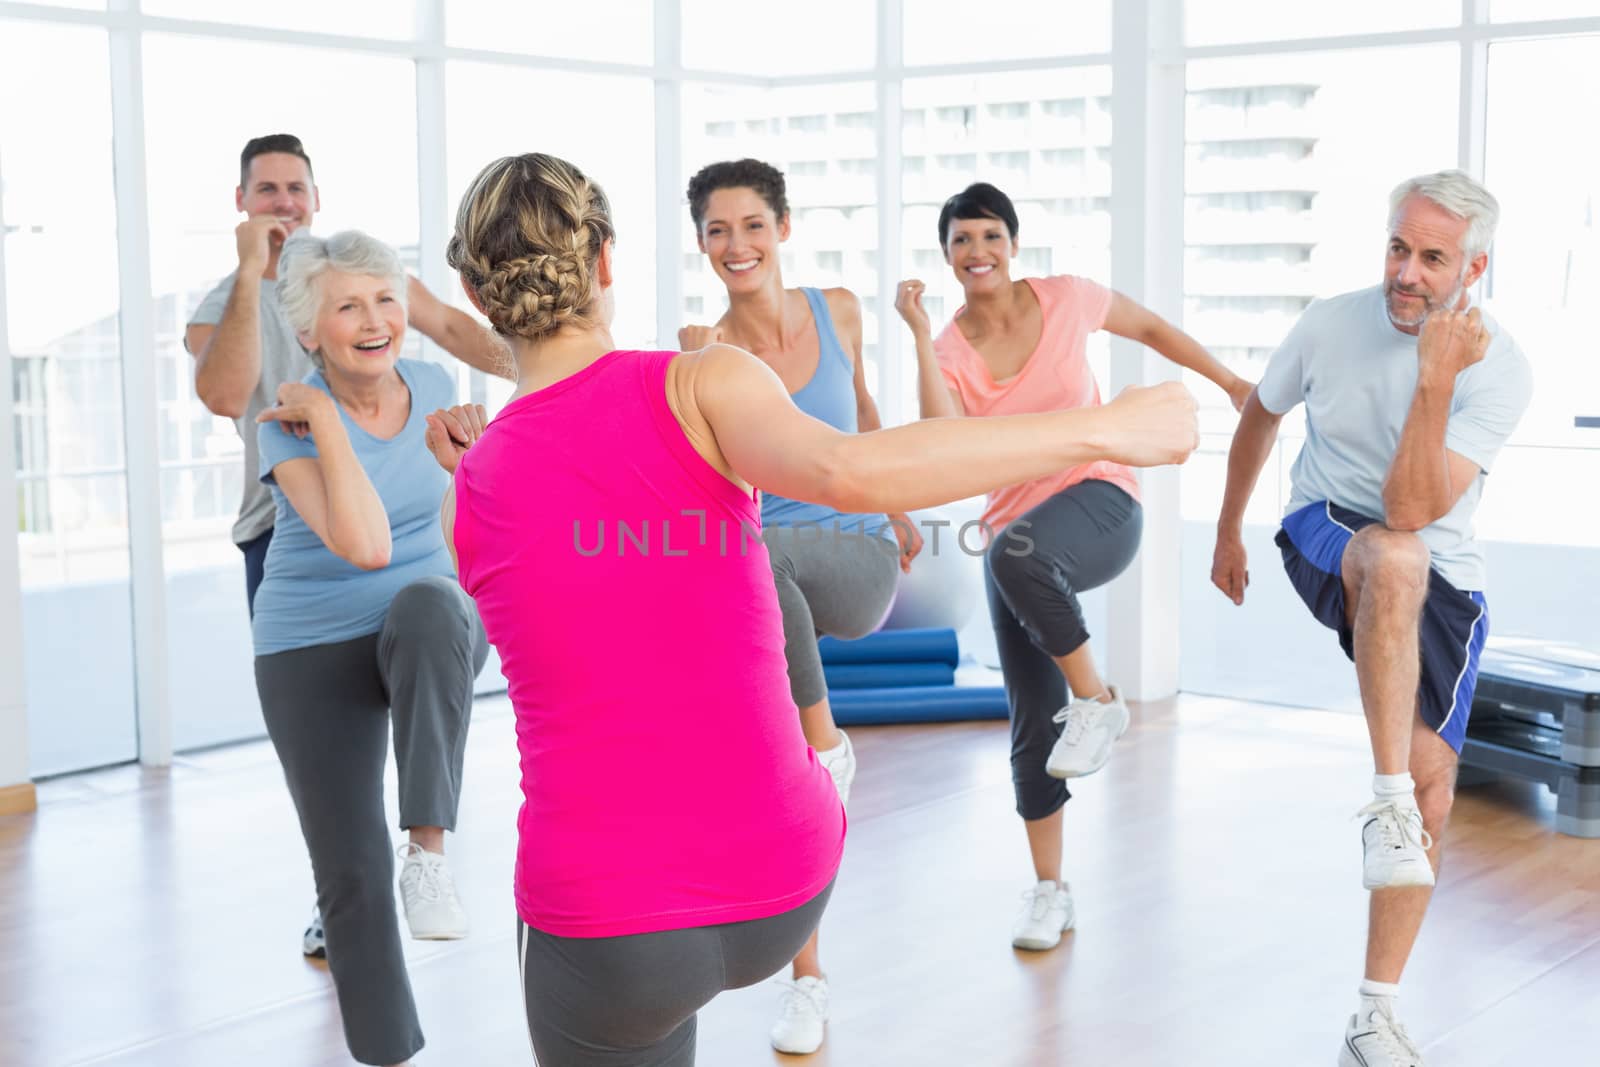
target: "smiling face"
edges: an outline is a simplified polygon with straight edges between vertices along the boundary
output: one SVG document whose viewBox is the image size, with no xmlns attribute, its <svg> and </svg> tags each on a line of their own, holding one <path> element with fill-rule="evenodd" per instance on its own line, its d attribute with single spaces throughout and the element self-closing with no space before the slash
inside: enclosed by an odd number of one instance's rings
<svg viewBox="0 0 1600 1067">
<path fill-rule="evenodd" d="M 346 273 L 329 269 L 318 278 L 319 304 L 314 329 L 299 336 L 306 349 L 319 351 L 326 370 L 349 377 L 380 377 L 393 369 L 405 336 L 406 309 L 392 279 L 376 275 Z"/>
<path fill-rule="evenodd" d="M 1388 316 L 1395 327 L 1408 334 L 1417 334 L 1430 312 L 1456 307 L 1464 293 L 1482 274 L 1488 259 L 1483 252 L 1468 260 L 1461 247 L 1469 226 L 1467 220 L 1453 214 L 1418 193 L 1403 201 L 1392 222 L 1386 255 L 1384 292 Z"/>
<path fill-rule="evenodd" d="M 304 159 L 286 152 L 266 152 L 250 160 L 247 184 L 236 189 L 236 207 L 249 216 L 270 215 L 277 217 L 288 233 L 310 225 L 314 214 L 320 207 L 318 195 L 309 167 Z"/>
<path fill-rule="evenodd" d="M 708 196 L 698 239 L 699 248 L 707 255 L 715 272 L 730 294 L 754 291 L 773 280 L 781 287 L 779 245 L 789 237 L 789 217 L 777 218 L 772 208 L 754 188 L 741 186 L 715 190 Z"/>
<path fill-rule="evenodd" d="M 1018 241 L 1011 235 L 1005 222 L 994 218 L 963 219 L 951 218 L 945 237 L 945 258 L 969 299 L 973 296 L 1000 290 L 1010 284 L 1009 264 L 1019 249 Z"/>
</svg>

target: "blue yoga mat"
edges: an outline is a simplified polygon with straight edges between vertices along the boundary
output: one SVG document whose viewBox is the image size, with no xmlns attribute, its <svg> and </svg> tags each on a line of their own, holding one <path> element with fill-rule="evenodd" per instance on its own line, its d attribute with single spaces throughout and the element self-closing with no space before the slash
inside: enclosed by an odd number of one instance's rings
<svg viewBox="0 0 1600 1067">
<path fill-rule="evenodd" d="M 955 668 L 946 663 L 913 663 L 900 663 L 832 664 L 823 666 L 827 687 L 831 690 L 851 690 L 867 688 L 952 686 L 954 682 Z"/>
<path fill-rule="evenodd" d="M 817 641 L 823 664 L 948 663 L 952 668 L 959 662 L 960 654 L 955 631 L 947 628 L 881 631 L 853 641 L 843 641 L 830 637 L 824 637 Z"/>
<path fill-rule="evenodd" d="M 843 690 L 830 693 L 830 703 L 836 722 L 844 726 L 895 723 L 941 722 L 1007 718 L 1007 705 L 1004 689 L 1000 687 L 907 687 Z"/>
</svg>

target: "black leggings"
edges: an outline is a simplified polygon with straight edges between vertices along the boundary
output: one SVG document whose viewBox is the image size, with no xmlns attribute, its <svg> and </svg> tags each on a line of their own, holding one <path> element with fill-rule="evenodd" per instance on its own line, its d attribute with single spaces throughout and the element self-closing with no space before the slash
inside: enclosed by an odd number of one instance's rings
<svg viewBox="0 0 1600 1067">
<path fill-rule="evenodd" d="M 759 920 L 616 937 L 576 938 L 549 935 L 518 921 L 518 946 L 529 1035 L 539 1063 L 553 1067 L 692 1067 L 695 1058 L 696 1012 L 720 992 L 761 982 L 791 961 L 818 926 L 833 887 L 831 883 L 809 901 L 789 911 Z"/>
<path fill-rule="evenodd" d="M 1136 556 L 1142 531 L 1142 506 L 1117 485 L 1092 479 L 1062 490 L 1016 520 L 992 543 L 985 560 L 986 589 L 1008 699 L 1012 738 L 1011 766 L 1018 814 L 1029 821 L 1047 817 L 1062 807 L 1070 795 L 1064 782 L 1046 774 L 1045 763 L 1062 727 L 1051 718 L 1070 699 L 1062 672 L 1053 660 L 1077 650 L 1090 638 L 1076 594 L 1104 585 L 1122 572 Z"/>
</svg>

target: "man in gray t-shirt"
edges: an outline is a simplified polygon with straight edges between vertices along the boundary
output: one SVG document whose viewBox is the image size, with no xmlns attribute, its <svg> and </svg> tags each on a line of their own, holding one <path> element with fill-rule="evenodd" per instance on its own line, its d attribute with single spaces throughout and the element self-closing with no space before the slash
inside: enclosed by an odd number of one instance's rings
<svg viewBox="0 0 1600 1067">
<path fill-rule="evenodd" d="M 1471 525 L 1488 473 L 1531 399 L 1529 363 L 1508 334 L 1471 304 L 1467 291 L 1484 273 L 1499 208 L 1492 194 L 1463 172 L 1445 171 L 1405 181 L 1392 193 L 1384 285 L 1312 304 L 1274 356 L 1243 412 L 1232 445 L 1211 579 L 1233 601 L 1242 604 L 1248 579 L 1241 526 L 1248 497 L 1276 439 L 1280 417 L 1300 402 L 1306 405 L 1307 438 L 1292 473 L 1293 493 L 1277 540 L 1290 581 L 1312 614 L 1333 631 L 1356 666 L 1375 765 L 1372 802 L 1362 809 L 1363 885 L 1373 893 L 1358 1012 L 1347 1021 L 1341 1067 L 1420 1067 L 1422 1059 L 1396 1016 L 1397 987 L 1431 897 L 1481 652 L 1489 630 L 1484 561 Z"/>
<path fill-rule="evenodd" d="M 300 227 L 309 227 L 320 202 L 309 159 L 298 138 L 278 133 L 250 140 L 242 151 L 240 183 L 235 193 L 236 208 L 248 216 L 235 230 L 238 268 L 222 280 L 202 301 L 188 324 L 184 343 L 196 360 L 195 383 L 198 396 L 211 412 L 233 419 L 244 444 L 244 492 L 231 537 L 245 555 L 247 599 L 252 608 L 272 530 L 275 509 L 270 494 L 259 480 L 256 415 L 276 403 L 280 385 L 301 380 L 313 367 L 278 304 L 276 275 L 279 253 L 286 238 Z M 408 322 L 458 359 L 478 369 L 507 378 L 515 377 L 508 351 L 500 340 L 462 311 L 444 304 L 412 277 L 408 287 Z"/>
</svg>

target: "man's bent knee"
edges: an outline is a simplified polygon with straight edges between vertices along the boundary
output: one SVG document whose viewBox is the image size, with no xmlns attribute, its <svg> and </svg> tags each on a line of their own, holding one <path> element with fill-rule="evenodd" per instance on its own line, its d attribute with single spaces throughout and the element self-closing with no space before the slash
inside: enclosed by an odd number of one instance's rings
<svg viewBox="0 0 1600 1067">
<path fill-rule="evenodd" d="M 1414 533 L 1394 531 L 1377 524 L 1363 528 L 1355 534 L 1346 550 L 1344 565 L 1346 574 L 1362 587 L 1377 586 L 1400 592 L 1425 593 L 1431 561 L 1430 553 L 1420 537 Z"/>
</svg>

